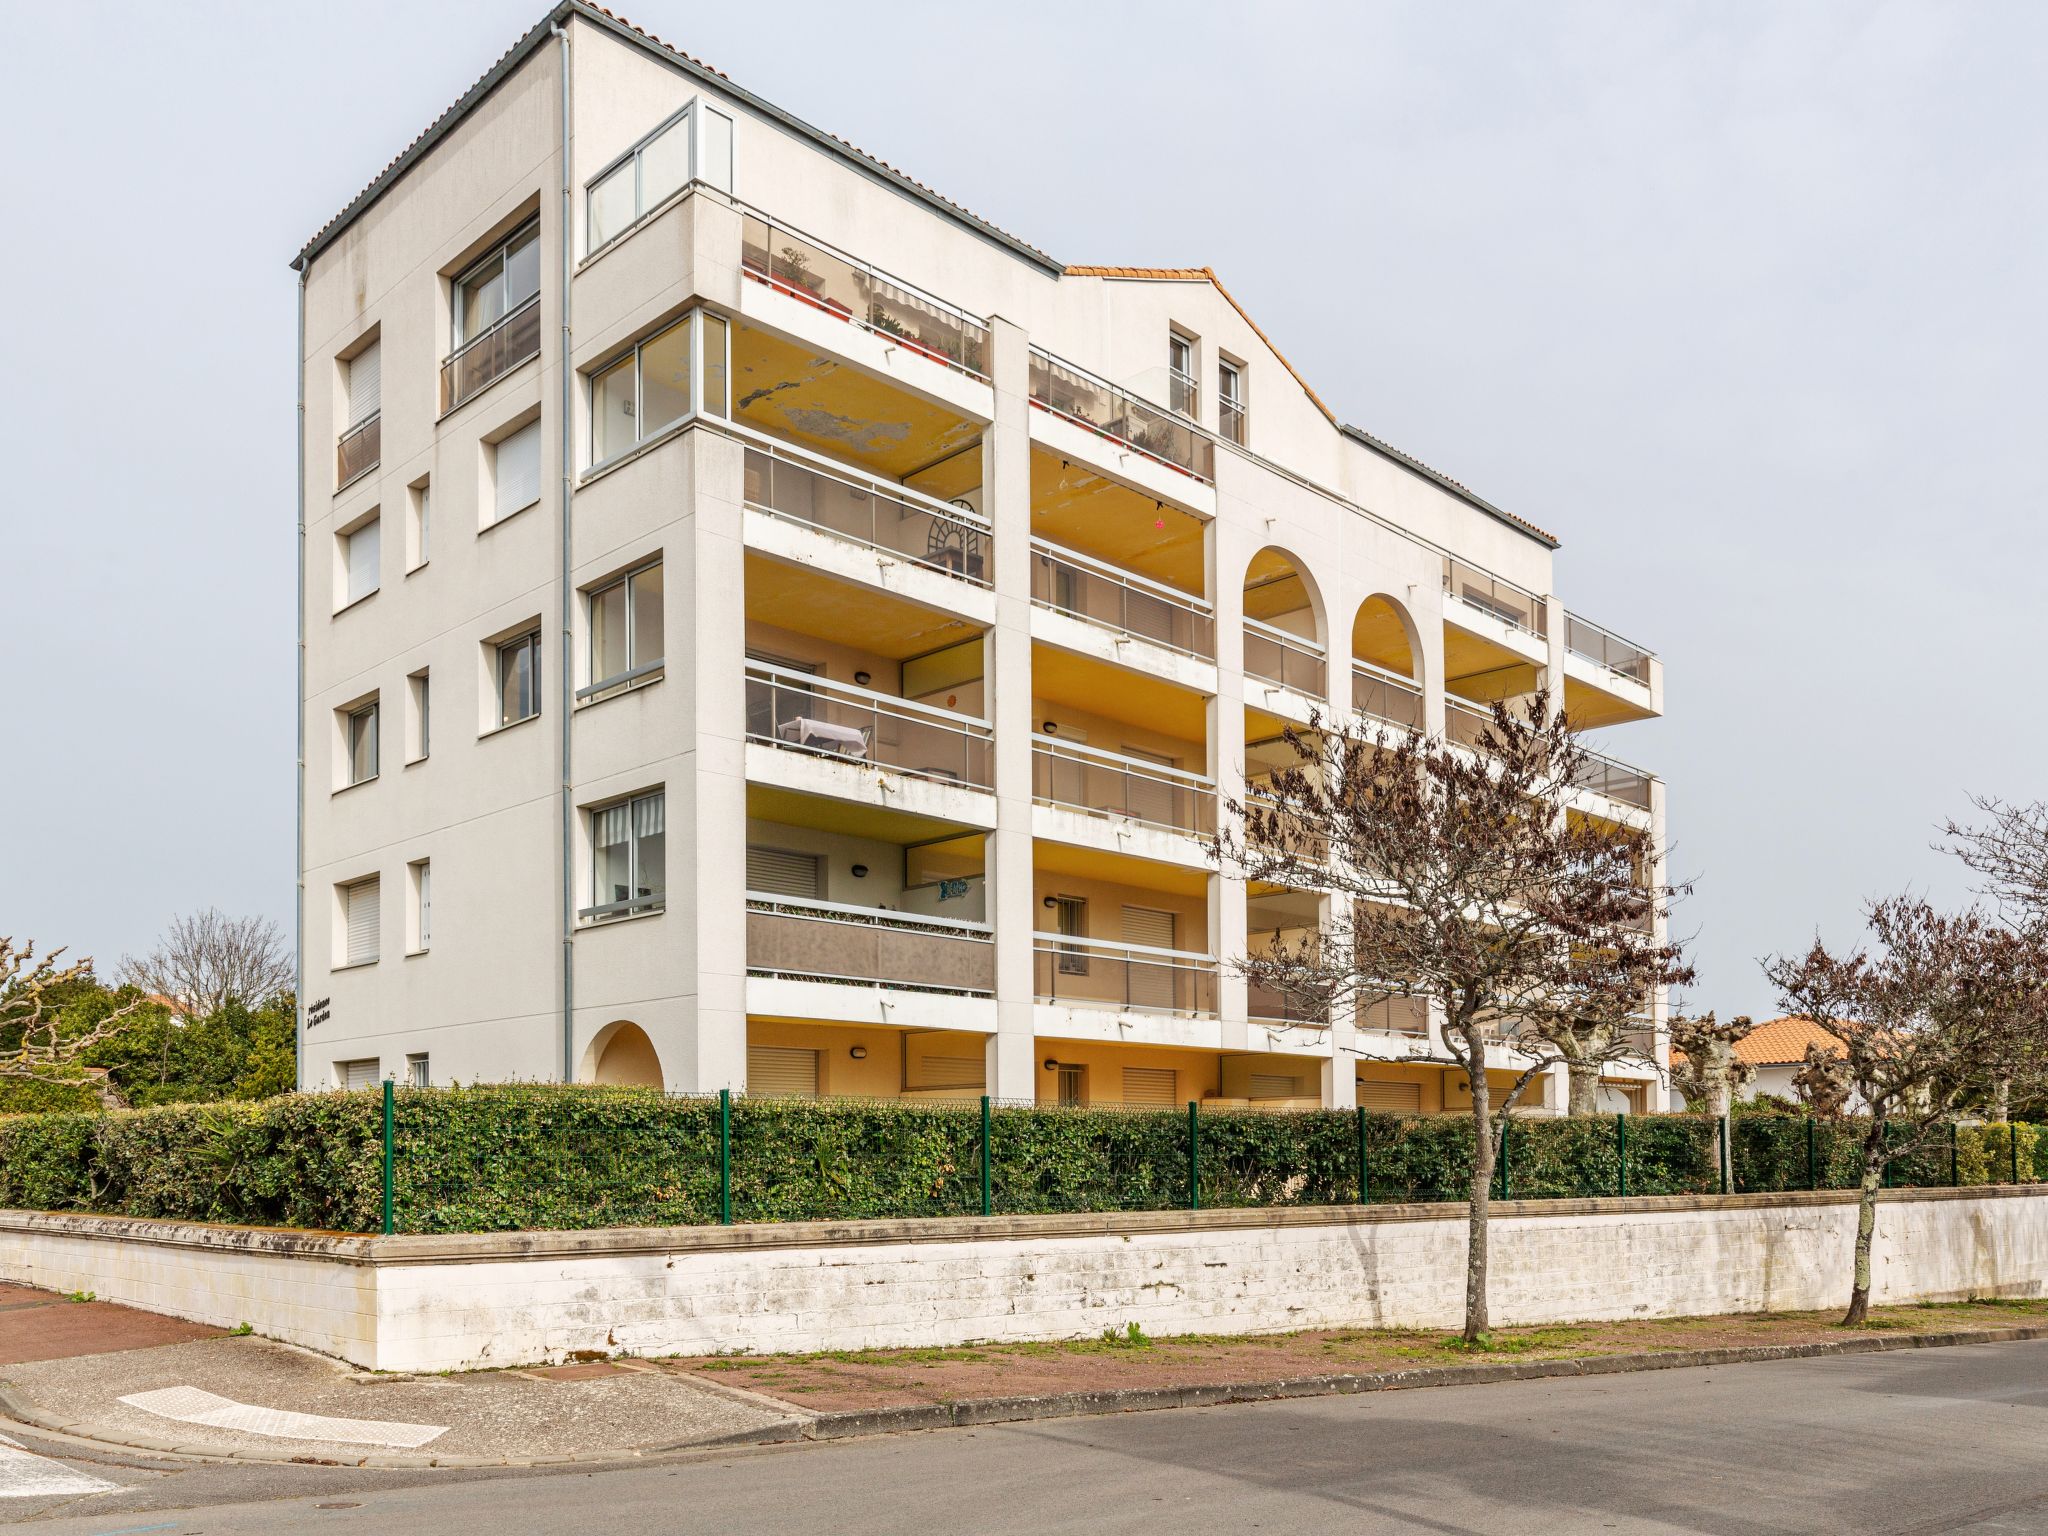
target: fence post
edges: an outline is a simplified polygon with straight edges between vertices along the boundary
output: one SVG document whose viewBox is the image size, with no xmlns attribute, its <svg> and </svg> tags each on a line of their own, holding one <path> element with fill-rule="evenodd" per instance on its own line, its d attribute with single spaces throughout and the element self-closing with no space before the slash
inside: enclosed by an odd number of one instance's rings
<svg viewBox="0 0 2048 1536">
<path fill-rule="evenodd" d="M 395 1082 L 387 1077 L 382 1084 L 382 1232 L 387 1235 L 394 1233 L 394 1106 Z"/>
<path fill-rule="evenodd" d="M 1367 1111 L 1362 1105 L 1355 1108 L 1357 1139 L 1357 1162 L 1359 1201 L 1361 1205 L 1370 1204 L 1368 1173 L 1367 1127 Z"/>
<path fill-rule="evenodd" d="M 1189 1193 L 1189 1210 L 1199 1210 L 1199 1101 L 1191 1100 L 1188 1104 L 1188 1131 L 1190 1188 Z"/>
<path fill-rule="evenodd" d="M 2017 1131 L 2019 1122 L 2008 1119 L 2006 1124 L 2009 1146 L 2009 1156 L 2011 1175 L 2010 1182 L 2016 1185 L 2020 1182 L 2019 1175 L 2019 1164 Z"/>
<path fill-rule="evenodd" d="M 981 1214 L 986 1217 L 992 1214 L 991 1131 L 991 1099 L 985 1093 L 981 1098 L 980 1178 Z"/>
<path fill-rule="evenodd" d="M 1511 1119 L 1503 1114 L 1501 1129 L 1500 1160 L 1500 1198 L 1504 1201 L 1511 1199 L 1511 1174 L 1510 1163 Z"/>
<path fill-rule="evenodd" d="M 1817 1120 L 1810 1114 L 1806 1120 L 1807 1161 L 1810 1190 L 1818 1190 L 1820 1186 L 1817 1141 Z"/>
<path fill-rule="evenodd" d="M 1960 1187 L 1957 1124 L 1952 1118 L 1950 1124 L 1950 1145 L 1951 1183 L 1952 1187 Z"/>
<path fill-rule="evenodd" d="M 1617 1113 L 1616 1118 L 1617 1172 L 1618 1196 L 1625 1198 L 1628 1193 L 1626 1113 Z"/>
<path fill-rule="evenodd" d="M 719 1093 L 719 1217 L 721 1224 L 732 1225 L 731 1170 L 731 1093 L 729 1088 L 721 1088 Z"/>
<path fill-rule="evenodd" d="M 1720 1191 L 1723 1196 L 1733 1193 L 1732 1166 L 1729 1117 L 1725 1114 L 1719 1117 L 1718 1132 Z"/>
</svg>

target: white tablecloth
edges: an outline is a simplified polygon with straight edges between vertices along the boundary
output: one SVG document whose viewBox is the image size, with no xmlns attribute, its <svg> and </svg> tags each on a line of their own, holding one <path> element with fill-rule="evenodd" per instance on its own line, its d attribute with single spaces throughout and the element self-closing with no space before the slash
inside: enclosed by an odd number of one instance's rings
<svg viewBox="0 0 2048 1536">
<path fill-rule="evenodd" d="M 783 738 L 802 745 L 813 745 L 846 755 L 860 757 L 866 754 L 866 738 L 860 730 L 831 722 L 804 717 L 795 717 L 783 722 L 777 730 Z"/>
</svg>

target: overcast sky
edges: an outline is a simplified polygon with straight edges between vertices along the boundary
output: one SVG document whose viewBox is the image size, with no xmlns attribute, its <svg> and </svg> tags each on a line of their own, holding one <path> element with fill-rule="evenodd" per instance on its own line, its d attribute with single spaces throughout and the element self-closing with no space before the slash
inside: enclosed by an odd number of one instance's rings
<svg viewBox="0 0 2048 1536">
<path fill-rule="evenodd" d="M 622 0 L 633 20 L 809 121 L 842 134 L 1067 262 L 1211 265 L 1337 412 L 1561 536 L 1557 587 L 1574 609 L 1663 654 L 1669 718 L 1608 733 L 1604 745 L 1668 779 L 1677 870 L 1700 881 L 1681 926 L 1696 931 L 1702 1007 L 1768 1009 L 1758 955 L 1853 930 L 1860 901 L 1903 885 L 1960 900 L 1964 884 L 1928 844 L 1971 790 L 2037 797 L 2048 731 L 2034 693 L 2040 675 L 2048 183 L 2042 88 L 2048 6 L 1950 5 L 916 4 L 729 6 Z M 147 945 L 171 914 L 207 905 L 292 918 L 294 752 L 294 292 L 288 257 L 540 15 L 543 0 L 340 0 L 323 5 L 17 6 L 0 63 L 9 237 L 0 243 L 1 632 L 7 707 L 0 733 L 0 930 L 113 960 Z"/>
</svg>

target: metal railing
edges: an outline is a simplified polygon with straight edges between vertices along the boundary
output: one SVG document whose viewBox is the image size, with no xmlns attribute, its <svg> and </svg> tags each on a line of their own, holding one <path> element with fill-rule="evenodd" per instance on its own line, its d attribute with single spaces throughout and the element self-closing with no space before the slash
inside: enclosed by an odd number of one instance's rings
<svg viewBox="0 0 2048 1536">
<path fill-rule="evenodd" d="M 1576 786 L 1604 796 L 1609 799 L 1649 811 L 1652 801 L 1651 783 L 1653 776 L 1642 770 L 1619 760 L 1589 751 L 1574 776 Z"/>
<path fill-rule="evenodd" d="M 1567 611 L 1565 615 L 1565 641 L 1567 651 L 1604 668 L 1612 674 L 1648 686 L 1653 653 L 1631 643 L 1603 628 Z"/>
<path fill-rule="evenodd" d="M 1547 606 L 1544 599 L 1522 587 L 1445 555 L 1443 562 L 1443 591 L 1459 601 L 1538 638 L 1547 636 Z"/>
<path fill-rule="evenodd" d="M 1353 707 L 1356 712 L 1403 729 L 1421 729 L 1424 723 L 1424 704 L 1422 691 L 1410 680 L 1371 664 L 1353 660 Z"/>
<path fill-rule="evenodd" d="M 756 892 L 747 892 L 746 959 L 749 975 L 969 995 L 991 995 L 994 987 L 994 946 L 991 926 Z"/>
<path fill-rule="evenodd" d="M 442 412 L 451 411 L 539 352 L 541 344 L 540 296 L 536 294 L 459 347 L 441 365 Z"/>
<path fill-rule="evenodd" d="M 1447 740 L 1471 747 L 1477 747 L 1481 733 L 1490 730 L 1493 724 L 1492 710 L 1447 696 L 1445 700 L 1445 718 L 1444 735 Z"/>
<path fill-rule="evenodd" d="M 350 426 L 338 439 L 336 479 L 337 489 L 345 487 L 378 464 L 381 456 L 381 410 Z"/>
<path fill-rule="evenodd" d="M 1091 374 L 1033 347 L 1030 354 L 1030 383 L 1032 403 L 1096 433 L 1125 444 L 1141 454 L 1208 482 L 1214 479 L 1214 443 L 1195 426 L 1170 411 L 1145 402 Z"/>
<path fill-rule="evenodd" d="M 1320 700 L 1326 692 L 1326 662 L 1324 648 L 1316 642 L 1249 617 L 1244 620 L 1244 673 Z"/>
<path fill-rule="evenodd" d="M 1206 776 L 1035 733 L 1033 740 L 1033 796 L 1039 802 L 1112 817 L 1121 817 L 1172 830 L 1207 836 L 1215 831 L 1216 801 L 1214 782 Z"/>
<path fill-rule="evenodd" d="M 781 446 L 749 441 L 745 450 L 743 498 L 748 506 L 777 518 L 824 531 L 875 550 L 986 587 L 992 584 L 993 544 L 989 523 L 969 506 L 951 505 L 901 486 L 802 455 Z"/>
<path fill-rule="evenodd" d="M 1217 1009 L 1218 965 L 1215 956 L 1041 932 L 1034 941 L 1034 988 L 1037 1001 L 1127 1011 L 1213 1016 Z"/>
<path fill-rule="evenodd" d="M 1269 791 L 1265 780 L 1247 782 L 1245 801 L 1247 812 L 1256 811 L 1266 818 L 1265 825 L 1255 830 L 1248 824 L 1244 835 L 1255 845 L 1273 852 L 1287 852 L 1317 865 L 1327 860 L 1329 844 L 1326 829 L 1299 811 L 1286 809 Z M 1319 777 L 1312 765 L 1303 765 L 1303 771 Z"/>
<path fill-rule="evenodd" d="M 1329 1009 L 1327 1004 L 1313 1003 L 1271 986 L 1254 982 L 1248 985 L 1248 1017 L 1254 1021 L 1270 1024 L 1303 1025 L 1321 1028 L 1329 1025 Z"/>
<path fill-rule="evenodd" d="M 1214 659 L 1214 613 L 1207 602 L 1063 547 L 1033 539 L 1031 599 L 1040 606 L 1202 659 Z"/>
<path fill-rule="evenodd" d="M 747 276 L 815 308 L 881 336 L 918 355 L 983 380 L 987 378 L 989 331 L 983 320 L 775 220 L 760 211 L 742 208 L 742 270 Z"/>
<path fill-rule="evenodd" d="M 926 778 L 991 788 L 992 729 L 986 721 L 850 685 L 836 683 L 797 669 L 750 660 L 746 667 L 746 729 L 749 738 L 784 749 L 802 751 Z"/>
<path fill-rule="evenodd" d="M 1219 433 L 1224 439 L 1241 446 L 1246 442 L 1247 408 L 1242 402 L 1223 397 L 1219 401 Z"/>
<path fill-rule="evenodd" d="M 1417 1039 L 1427 1039 L 1430 1034 L 1428 1002 L 1418 998 L 1404 997 L 1389 997 L 1359 1008 L 1355 1025 L 1359 1029 Z"/>
</svg>

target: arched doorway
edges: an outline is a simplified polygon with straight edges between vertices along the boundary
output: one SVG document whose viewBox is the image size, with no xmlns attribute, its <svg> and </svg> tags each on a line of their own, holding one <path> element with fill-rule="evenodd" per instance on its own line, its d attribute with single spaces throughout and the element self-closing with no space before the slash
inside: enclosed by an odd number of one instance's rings
<svg viewBox="0 0 2048 1536">
<path fill-rule="evenodd" d="M 598 1033 L 586 1054 L 586 1080 L 605 1085 L 662 1087 L 664 1079 L 657 1052 L 647 1034 L 636 1024 L 629 1021 L 616 1021 Z"/>
<path fill-rule="evenodd" d="M 1400 603 L 1385 594 L 1374 594 L 1359 606 L 1352 628 L 1352 701 L 1354 710 L 1372 720 L 1403 729 L 1421 729 L 1424 723 L 1419 638 L 1411 617 Z"/>
<path fill-rule="evenodd" d="M 1243 589 L 1245 673 L 1317 698 L 1324 694 L 1326 643 L 1319 598 L 1298 560 L 1275 545 L 1260 550 L 1248 564 Z"/>
</svg>

